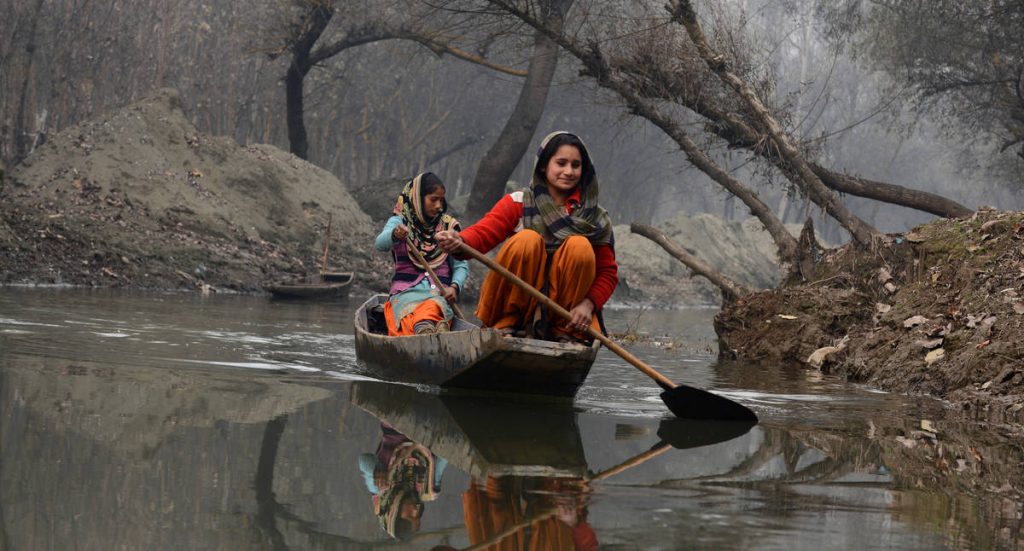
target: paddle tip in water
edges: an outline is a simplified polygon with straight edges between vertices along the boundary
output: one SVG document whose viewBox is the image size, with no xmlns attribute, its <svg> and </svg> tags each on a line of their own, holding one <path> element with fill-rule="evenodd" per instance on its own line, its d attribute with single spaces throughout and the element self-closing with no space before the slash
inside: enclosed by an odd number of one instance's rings
<svg viewBox="0 0 1024 551">
<path fill-rule="evenodd" d="M 758 418 L 754 412 L 742 404 L 707 391 L 684 385 L 679 385 L 674 388 L 662 392 L 660 396 L 671 412 L 681 419 L 704 421 L 732 421 L 750 423 L 754 424 L 758 423 Z"/>
</svg>

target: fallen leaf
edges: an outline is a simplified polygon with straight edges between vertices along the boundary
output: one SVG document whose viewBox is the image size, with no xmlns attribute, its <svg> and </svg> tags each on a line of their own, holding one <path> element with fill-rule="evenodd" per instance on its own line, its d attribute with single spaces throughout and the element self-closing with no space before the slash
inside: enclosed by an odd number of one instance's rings
<svg viewBox="0 0 1024 551">
<path fill-rule="evenodd" d="M 934 425 L 931 421 L 926 419 L 922 419 L 920 423 L 920 427 L 924 430 L 933 433 L 937 434 L 938 430 L 934 426 Z"/>
<path fill-rule="evenodd" d="M 1024 314 L 1024 302 L 1017 302 L 1013 304 L 1013 310 L 1018 314 Z"/>
<path fill-rule="evenodd" d="M 976 349 L 980 350 L 991 344 L 991 339 L 986 339 L 986 340 L 976 345 Z"/>
<path fill-rule="evenodd" d="M 919 340 L 914 343 L 922 348 L 929 349 L 933 349 L 941 346 L 943 342 L 943 338 L 934 338 L 936 339 L 924 340 Z"/>
<path fill-rule="evenodd" d="M 982 247 L 980 247 L 976 245 L 971 245 L 966 248 L 967 251 L 972 253 L 977 251 Z"/>
<path fill-rule="evenodd" d="M 888 293 L 892 294 L 896 292 L 897 288 L 892 282 L 889 282 L 885 283 L 884 288 Z"/>
<path fill-rule="evenodd" d="M 878 280 L 880 283 L 884 283 L 892 279 L 892 276 L 888 269 L 882 266 L 879 270 Z"/>
<path fill-rule="evenodd" d="M 934 283 L 938 281 L 941 275 L 941 273 L 937 271 L 936 271 L 931 274 L 931 281 Z"/>
<path fill-rule="evenodd" d="M 916 315 L 906 319 L 903 323 L 904 328 L 911 328 L 924 323 L 928 322 L 928 318 L 920 315 Z"/>
<path fill-rule="evenodd" d="M 915 243 L 920 243 L 925 241 L 925 238 L 920 234 L 915 232 L 911 232 L 905 235 L 908 242 Z"/>
<path fill-rule="evenodd" d="M 926 364 L 929 365 L 941 359 L 945 356 L 945 351 L 942 347 L 929 352 L 926 356 L 925 359 Z"/>
<path fill-rule="evenodd" d="M 798 317 L 793 315 L 782 314 L 778 314 L 778 317 L 782 319 L 789 320 L 794 320 L 798 319 Z"/>
<path fill-rule="evenodd" d="M 887 313 L 891 310 L 892 306 L 888 304 L 882 303 L 876 303 L 875 307 L 877 312 L 883 314 Z"/>
</svg>

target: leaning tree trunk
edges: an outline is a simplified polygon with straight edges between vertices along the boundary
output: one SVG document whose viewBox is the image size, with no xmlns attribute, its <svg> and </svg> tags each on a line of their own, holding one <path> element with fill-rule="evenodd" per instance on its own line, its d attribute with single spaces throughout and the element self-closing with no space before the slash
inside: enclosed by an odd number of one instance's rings
<svg viewBox="0 0 1024 551">
<path fill-rule="evenodd" d="M 711 48 L 697 19 L 695 11 L 690 0 L 672 0 L 668 7 L 673 20 L 683 26 L 698 52 L 709 68 L 715 74 L 741 97 L 769 135 L 805 193 L 817 204 L 821 206 L 848 231 L 856 242 L 866 245 L 881 234 L 877 230 L 855 215 L 840 201 L 837 194 L 826 186 L 810 167 L 779 123 L 771 114 L 750 86 L 731 71 L 725 58 Z"/>
<path fill-rule="evenodd" d="M 557 64 L 559 46 L 539 30 L 534 35 L 534 50 L 529 63 L 527 76 L 514 109 L 498 138 L 486 153 L 481 161 L 473 182 L 467 212 L 468 217 L 474 219 L 485 213 L 504 194 L 506 183 L 520 161 L 528 150 L 545 107 L 547 97 Z M 549 0 L 543 3 L 548 16 L 546 24 L 560 31 L 564 14 L 572 4 L 572 0 Z"/>
</svg>

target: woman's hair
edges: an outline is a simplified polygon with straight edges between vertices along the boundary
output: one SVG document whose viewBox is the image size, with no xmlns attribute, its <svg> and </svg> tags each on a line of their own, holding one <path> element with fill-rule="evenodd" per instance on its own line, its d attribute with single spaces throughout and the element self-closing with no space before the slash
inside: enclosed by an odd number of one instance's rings
<svg viewBox="0 0 1024 551">
<path fill-rule="evenodd" d="M 539 182 L 546 182 L 545 171 L 551 159 L 560 147 L 564 145 L 570 145 L 575 147 L 580 153 L 582 164 L 582 171 L 580 181 L 580 186 L 585 186 L 591 182 L 595 175 L 594 167 L 586 147 L 580 139 L 576 135 L 568 133 L 560 133 L 552 137 L 549 142 L 538 152 L 537 162 L 535 168 L 535 179 Z"/>
<path fill-rule="evenodd" d="M 445 185 L 438 176 L 431 172 L 426 172 L 421 176 L 420 183 L 420 191 L 421 199 L 432 193 L 438 189 L 444 189 Z"/>
</svg>

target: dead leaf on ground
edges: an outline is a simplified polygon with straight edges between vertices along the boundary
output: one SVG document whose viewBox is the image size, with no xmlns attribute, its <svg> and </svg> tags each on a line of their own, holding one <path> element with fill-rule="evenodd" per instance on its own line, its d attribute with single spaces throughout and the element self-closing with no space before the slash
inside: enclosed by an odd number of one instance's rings
<svg viewBox="0 0 1024 551">
<path fill-rule="evenodd" d="M 938 433 L 937 429 L 931 421 L 926 419 L 922 419 L 920 423 L 920 427 L 924 430 L 933 433 Z"/>
<path fill-rule="evenodd" d="M 941 359 L 945 356 L 945 351 L 942 347 L 929 352 L 925 357 L 925 361 L 927 365 L 933 364 Z"/>
<path fill-rule="evenodd" d="M 798 319 L 798 317 L 793 315 L 783 314 L 778 314 L 778 317 L 782 319 L 789 320 L 794 320 Z"/>
<path fill-rule="evenodd" d="M 920 243 L 925 241 L 925 238 L 920 234 L 916 232 L 911 232 L 905 235 L 908 242 L 915 243 Z"/>
<path fill-rule="evenodd" d="M 920 315 L 916 315 L 906 319 L 903 323 L 904 328 L 911 328 L 928 322 L 928 318 Z"/>
<path fill-rule="evenodd" d="M 980 350 L 991 344 L 991 339 L 987 339 L 982 342 L 976 345 L 976 349 Z"/>
<path fill-rule="evenodd" d="M 1013 309 L 1015 313 L 1020 314 L 1024 314 L 1024 302 L 1017 302 L 1013 304 Z"/>
<path fill-rule="evenodd" d="M 924 340 L 919 340 L 914 343 L 923 348 L 930 350 L 941 346 L 943 342 L 943 338 L 934 338 L 936 339 Z"/>
<path fill-rule="evenodd" d="M 882 303 L 876 303 L 875 308 L 876 306 L 876 312 L 883 314 L 887 313 L 891 310 L 892 306 L 888 304 Z"/>
</svg>

